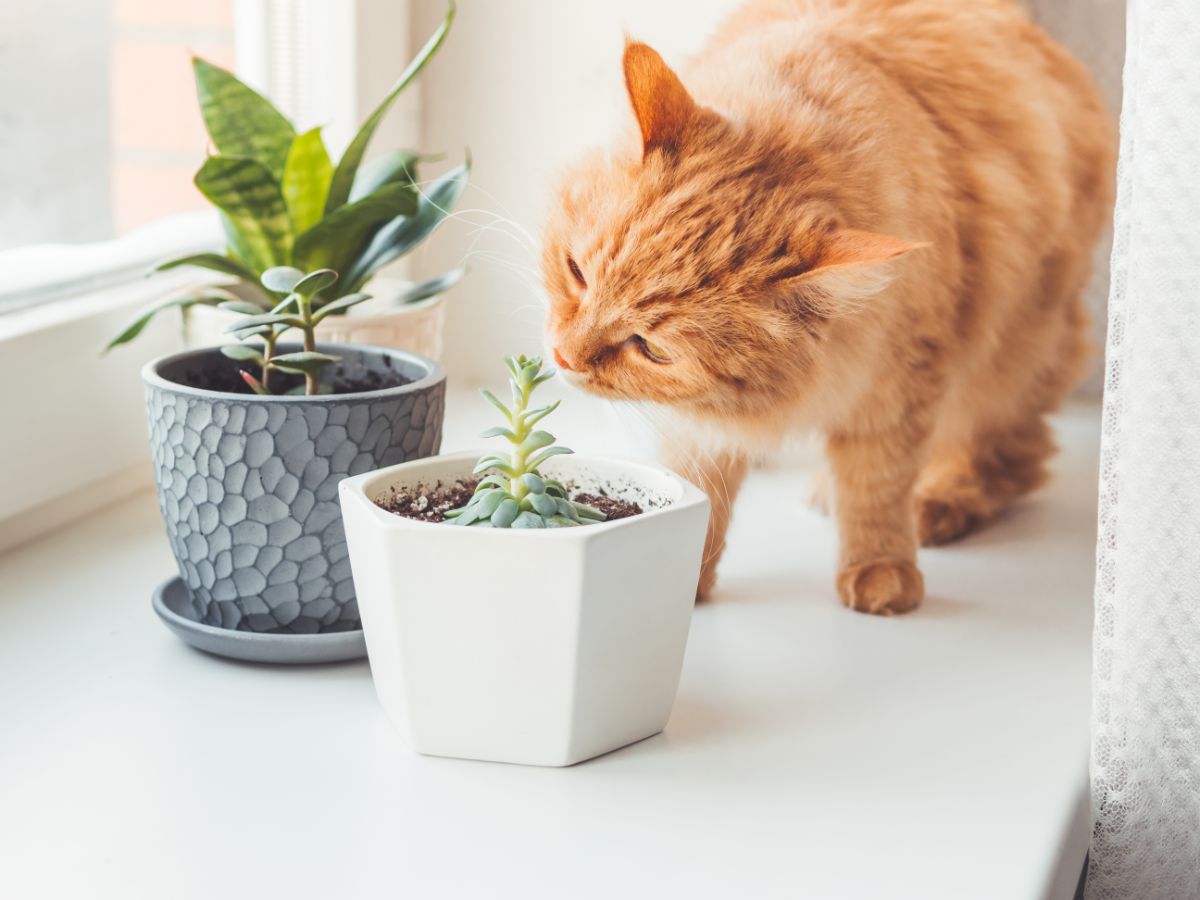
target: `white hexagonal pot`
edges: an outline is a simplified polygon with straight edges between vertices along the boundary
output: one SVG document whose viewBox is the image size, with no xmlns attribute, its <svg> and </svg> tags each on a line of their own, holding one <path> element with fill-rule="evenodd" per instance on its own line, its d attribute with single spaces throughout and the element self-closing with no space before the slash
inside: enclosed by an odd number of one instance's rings
<svg viewBox="0 0 1200 900">
<path fill-rule="evenodd" d="M 373 501 L 392 490 L 468 478 L 478 453 L 460 453 L 402 464 L 342 481 L 340 494 L 354 580 L 376 689 L 385 710 L 412 748 L 423 754 L 551 766 L 571 765 L 659 733 L 666 726 L 678 684 L 703 550 L 709 503 L 703 492 L 666 469 L 647 464 L 580 455 L 556 458 L 543 467 L 544 473 L 591 491 L 599 488 L 643 505 L 643 515 L 586 527 L 540 530 L 484 529 L 414 521 L 385 512 Z"/>
</svg>

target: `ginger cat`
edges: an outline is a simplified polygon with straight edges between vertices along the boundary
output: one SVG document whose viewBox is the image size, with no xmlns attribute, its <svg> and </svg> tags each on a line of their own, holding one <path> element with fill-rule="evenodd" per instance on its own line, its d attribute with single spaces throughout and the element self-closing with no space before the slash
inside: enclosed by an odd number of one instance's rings
<svg viewBox="0 0 1200 900">
<path fill-rule="evenodd" d="M 918 544 L 942 544 L 964 535 L 1043 482 L 1054 446 L 1045 418 L 1073 387 L 1088 349 L 1081 300 L 1095 243 L 1111 212 L 1116 138 L 1112 122 L 1083 66 L 1031 22 L 1016 0 L 753 0 L 736 12 L 678 78 L 652 48 L 632 41 L 624 48 L 624 75 L 637 129 L 569 172 L 544 234 L 543 271 L 551 301 L 546 335 L 558 365 L 580 386 L 603 397 L 647 401 L 671 420 L 672 464 L 711 494 L 713 513 L 698 597 L 711 591 L 735 497 L 750 459 L 794 429 L 819 429 L 825 437 L 841 546 L 836 588 L 847 607 L 872 614 L 905 613 L 920 604 L 925 587 L 915 559 Z"/>
</svg>

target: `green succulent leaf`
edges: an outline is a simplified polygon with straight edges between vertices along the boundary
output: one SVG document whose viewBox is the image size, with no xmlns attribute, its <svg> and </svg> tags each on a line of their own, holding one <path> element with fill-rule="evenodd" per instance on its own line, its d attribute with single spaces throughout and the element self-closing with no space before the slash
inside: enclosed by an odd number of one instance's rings
<svg viewBox="0 0 1200 900">
<path fill-rule="evenodd" d="M 544 479 L 546 487 L 546 493 L 559 498 L 566 498 L 567 494 L 566 488 L 558 481 L 550 479 Z"/>
<path fill-rule="evenodd" d="M 300 269 L 290 266 L 276 266 L 263 272 L 261 279 L 262 285 L 274 293 L 287 294 L 293 291 L 296 285 L 305 277 L 305 273 Z"/>
<path fill-rule="evenodd" d="M 185 266 L 193 266 L 205 268 L 228 275 L 252 284 L 257 283 L 258 278 L 253 270 L 239 262 L 227 256 L 216 253 L 200 253 L 175 258 L 159 263 L 153 268 L 152 272 L 166 271 Z"/>
<path fill-rule="evenodd" d="M 482 495 L 476 495 L 480 497 L 478 504 L 478 513 L 481 518 L 490 518 L 502 501 L 507 498 L 506 492 L 498 489 L 497 490 L 489 491 Z"/>
<path fill-rule="evenodd" d="M 499 411 L 503 414 L 508 421 L 512 422 L 512 413 L 496 396 L 486 389 L 482 389 L 479 393 L 486 399 Z"/>
<path fill-rule="evenodd" d="M 525 414 L 524 420 L 527 427 L 531 427 L 557 409 L 561 403 L 561 400 L 556 400 L 551 404 L 531 411 Z"/>
<path fill-rule="evenodd" d="M 554 516 L 546 519 L 546 527 L 550 528 L 569 527 L 573 527 L 581 524 L 563 516 Z"/>
<path fill-rule="evenodd" d="M 334 172 L 326 202 L 326 214 L 331 213 L 339 209 L 347 202 L 368 145 L 379 125 L 396 99 L 417 76 L 438 50 L 448 34 L 456 13 L 455 4 L 451 2 L 445 18 L 433 35 L 406 68 L 392 88 L 363 124 L 339 162 Z"/>
<path fill-rule="evenodd" d="M 217 303 L 217 308 L 229 312 L 241 315 L 258 315 L 264 312 L 264 308 L 243 300 L 230 300 Z"/>
<path fill-rule="evenodd" d="M 556 499 L 556 505 L 558 510 L 558 514 L 576 523 L 580 522 L 580 517 L 572 502 L 564 499 Z"/>
<path fill-rule="evenodd" d="M 310 272 L 292 287 L 292 292 L 303 297 L 312 297 L 327 289 L 337 282 L 339 275 L 334 269 L 324 268 Z"/>
<path fill-rule="evenodd" d="M 489 519 L 494 527 L 501 528 L 506 528 L 510 527 L 512 523 L 520 512 L 518 502 L 511 498 L 505 498 L 499 504 Z"/>
<path fill-rule="evenodd" d="M 548 432 L 544 431 L 533 431 L 520 444 L 518 449 L 522 452 L 527 453 L 547 447 L 553 444 L 555 440 L 554 436 Z"/>
<path fill-rule="evenodd" d="M 544 493 L 532 493 L 527 496 L 533 509 L 542 516 L 550 517 L 556 515 L 558 511 L 556 500 L 548 494 Z"/>
<path fill-rule="evenodd" d="M 228 71 L 196 57 L 192 62 L 201 111 L 212 142 L 222 155 L 253 160 L 264 166 L 277 183 L 282 177 L 295 134 L 292 124 L 267 100 Z"/>
<path fill-rule="evenodd" d="M 352 267 L 355 260 L 380 229 L 396 218 L 413 214 L 417 208 L 416 190 L 409 184 L 396 183 L 384 187 L 359 201 L 339 207 L 296 239 L 293 256 L 297 264 L 307 269 L 327 267 L 343 272 Z M 348 280 L 348 290 L 357 290 L 360 285 Z"/>
<path fill-rule="evenodd" d="M 537 528 L 545 528 L 546 526 L 542 516 L 534 512 L 524 511 L 518 514 L 509 527 L 514 529 Z"/>
<path fill-rule="evenodd" d="M 507 489 L 508 483 L 502 476 L 493 474 L 486 476 L 478 482 L 476 490 L 481 491 L 487 486 L 492 486 L 503 489 Z"/>
<path fill-rule="evenodd" d="M 293 315 L 268 313 L 254 316 L 248 316 L 232 323 L 224 329 L 226 333 L 233 333 L 262 326 L 274 326 L 279 325 L 298 328 L 304 325 L 303 320 Z"/>
<path fill-rule="evenodd" d="M 343 296 L 329 303 L 322 305 L 314 315 L 314 321 L 319 322 L 329 315 L 342 314 L 350 308 L 373 298 L 370 294 L 362 293 L 356 293 Z"/>
<path fill-rule="evenodd" d="M 544 493 L 546 488 L 545 482 L 536 474 L 532 472 L 526 472 L 519 480 L 530 492 L 540 494 Z"/>
<path fill-rule="evenodd" d="M 220 347 L 220 351 L 225 357 L 240 361 L 248 361 L 253 362 L 261 367 L 266 363 L 261 352 L 255 348 L 244 344 L 231 344 Z"/>
<path fill-rule="evenodd" d="M 287 210 L 278 184 L 264 165 L 252 159 L 214 156 L 206 160 L 194 178 L 197 188 L 226 215 L 228 228 L 236 232 L 239 254 L 256 269 L 267 269 L 288 259 L 292 249 L 292 232 Z"/>
<path fill-rule="evenodd" d="M 448 290 L 460 281 L 467 271 L 466 267 L 462 266 L 412 286 L 400 294 L 395 301 L 398 305 L 405 305 L 419 302 L 441 294 Z"/>
<path fill-rule="evenodd" d="M 221 301 L 221 297 L 190 294 L 168 299 L 158 303 L 141 312 L 133 319 L 107 344 L 102 352 L 107 353 L 115 347 L 132 341 L 141 333 L 158 313 L 171 308 L 185 309 L 197 305 L 215 305 Z"/>
<path fill-rule="evenodd" d="M 575 451 L 559 446 L 546 449 L 537 454 L 527 462 L 527 468 L 531 470 L 535 470 L 541 465 L 549 459 L 558 455 L 571 454 Z"/>
<path fill-rule="evenodd" d="M 576 501 L 570 501 L 573 507 L 580 517 L 597 521 L 602 521 L 607 518 L 606 514 L 586 504 L 580 503 Z"/>
<path fill-rule="evenodd" d="M 359 255 L 344 275 L 349 290 L 357 290 L 379 269 L 404 255 L 427 238 L 448 215 L 466 187 L 469 162 L 442 175 L 419 193 L 415 212 L 393 221 L 380 229 L 367 249 Z"/>
<path fill-rule="evenodd" d="M 502 426 L 495 426 L 480 433 L 480 437 L 485 439 L 495 437 L 505 437 L 511 440 L 515 440 L 515 435 L 511 430 Z"/>
<path fill-rule="evenodd" d="M 272 367 L 285 371 L 298 374 L 315 374 L 328 364 L 340 361 L 340 357 L 333 356 L 315 351 L 301 351 L 273 357 L 269 362 Z"/>
<path fill-rule="evenodd" d="M 293 233 L 300 234 L 315 226 L 321 219 L 333 172 L 333 166 L 322 140 L 319 127 L 297 136 L 290 146 L 281 180 L 281 188 L 291 222 Z"/>
</svg>

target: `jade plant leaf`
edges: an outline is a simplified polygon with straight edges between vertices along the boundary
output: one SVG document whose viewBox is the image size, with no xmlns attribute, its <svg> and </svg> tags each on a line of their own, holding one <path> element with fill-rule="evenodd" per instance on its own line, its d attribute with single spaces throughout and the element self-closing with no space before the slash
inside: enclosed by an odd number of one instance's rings
<svg viewBox="0 0 1200 900">
<path fill-rule="evenodd" d="M 451 0 L 444 20 L 394 84 L 387 94 L 362 125 L 337 165 L 333 175 L 325 207 L 327 214 L 337 210 L 348 201 L 357 173 L 371 139 L 393 103 L 417 76 L 442 45 L 450 29 L 456 14 L 455 3 Z"/>
<path fill-rule="evenodd" d="M 265 363 L 262 353 L 255 348 L 244 344 L 231 344 L 220 347 L 220 352 L 228 358 L 241 361 L 251 361 L 262 367 Z"/>
<path fill-rule="evenodd" d="M 299 135 L 292 141 L 281 178 L 281 189 L 290 218 L 293 233 L 300 234 L 315 226 L 321 219 L 333 172 L 333 166 L 322 140 L 319 127 Z"/>
<path fill-rule="evenodd" d="M 302 351 L 273 357 L 271 361 L 272 366 L 284 371 L 300 374 L 309 374 L 318 372 L 327 364 L 340 361 L 340 357 L 333 356 L 315 351 Z"/>
<path fill-rule="evenodd" d="M 225 156 L 253 160 L 263 165 L 277 184 L 282 177 L 295 133 L 293 126 L 271 103 L 228 71 L 196 57 L 192 61 L 201 111 L 209 134 L 219 153 Z"/>
<path fill-rule="evenodd" d="M 226 215 L 229 224 L 241 239 L 242 253 L 249 254 L 247 261 L 260 270 L 288 261 L 292 246 L 292 233 L 286 207 L 278 185 L 265 165 L 249 159 L 214 156 L 207 159 L 195 176 L 195 184 L 206 197 Z"/>
<path fill-rule="evenodd" d="M 276 293 L 285 294 L 291 293 L 299 282 L 305 277 L 305 273 L 299 269 L 291 266 L 277 266 L 267 270 L 262 274 L 261 283 L 269 290 Z"/>
<path fill-rule="evenodd" d="M 312 297 L 336 283 L 338 279 L 338 273 L 332 269 L 326 268 L 313 271 L 304 276 L 300 281 L 296 282 L 291 290 L 295 293 L 305 297 Z"/>
<path fill-rule="evenodd" d="M 371 295 L 363 293 L 356 293 L 341 297 L 336 300 L 322 306 L 314 315 L 314 321 L 319 322 L 329 315 L 343 313 L 350 308 L 371 299 Z"/>
</svg>

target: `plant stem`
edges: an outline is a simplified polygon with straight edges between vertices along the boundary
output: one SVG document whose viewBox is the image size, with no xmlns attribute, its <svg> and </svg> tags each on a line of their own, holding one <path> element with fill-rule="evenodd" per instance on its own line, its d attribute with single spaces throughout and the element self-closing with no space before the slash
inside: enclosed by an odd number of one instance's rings
<svg viewBox="0 0 1200 900">
<path fill-rule="evenodd" d="M 512 426 L 513 436 L 510 440 L 515 446 L 510 458 L 510 466 L 516 475 L 510 479 L 510 495 L 519 502 L 529 491 L 519 479 L 524 474 L 528 456 L 527 452 L 521 450 L 520 446 L 528 436 L 531 427 L 526 423 L 524 413 L 527 408 L 531 390 L 525 387 L 521 392 L 520 400 L 514 404 Z"/>
<path fill-rule="evenodd" d="M 262 367 L 260 382 L 267 391 L 270 392 L 270 360 L 275 356 L 275 345 L 277 337 L 273 329 L 263 336 L 264 344 L 264 363 Z"/>
<path fill-rule="evenodd" d="M 315 331 L 315 324 L 312 320 L 312 297 L 300 295 L 298 301 L 300 316 L 304 323 L 302 329 L 304 350 L 312 352 L 316 350 Z M 318 374 L 312 370 L 305 373 L 306 385 L 306 395 L 313 396 L 319 394 L 319 381 Z"/>
</svg>

